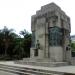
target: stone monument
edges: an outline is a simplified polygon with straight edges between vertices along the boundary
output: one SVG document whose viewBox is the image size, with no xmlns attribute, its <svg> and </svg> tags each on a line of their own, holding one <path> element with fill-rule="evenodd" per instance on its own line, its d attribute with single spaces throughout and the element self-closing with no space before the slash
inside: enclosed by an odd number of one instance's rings
<svg viewBox="0 0 75 75">
<path fill-rule="evenodd" d="M 32 37 L 32 44 L 30 53 L 30 57 L 34 59 L 34 58 L 37 59 L 42 59 L 40 60 L 44 59 L 42 60 L 46 59 L 50 60 L 54 62 L 70 62 L 71 56 L 70 41 L 70 34 L 71 30 L 70 23 L 70 18 L 66 15 L 64 11 L 60 10 L 62 9 L 54 3 L 50 3 L 50 4 L 45 5 L 41 7 L 41 9 L 37 11 L 35 15 L 32 15 L 31 19 L 31 23 Z"/>
</svg>

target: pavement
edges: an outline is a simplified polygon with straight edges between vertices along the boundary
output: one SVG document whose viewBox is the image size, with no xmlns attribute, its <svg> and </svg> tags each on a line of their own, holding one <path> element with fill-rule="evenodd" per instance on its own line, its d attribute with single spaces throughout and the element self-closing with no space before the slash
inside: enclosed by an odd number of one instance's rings
<svg viewBox="0 0 75 75">
<path fill-rule="evenodd" d="M 4 71 L 0 71 L 0 75 L 19 75 L 17 74 L 16 74 Z"/>
<path fill-rule="evenodd" d="M 62 73 L 66 73 L 75 74 L 75 66 L 70 65 L 72 66 L 67 66 L 55 67 L 48 67 L 36 66 L 28 65 L 20 64 L 16 64 L 12 61 L 2 61 L 4 62 L 0 62 L 0 64 L 4 65 L 2 64 L 12 66 L 23 67 L 27 68 L 25 67 L 29 68 L 38 69 L 45 70 L 53 72 Z"/>
</svg>

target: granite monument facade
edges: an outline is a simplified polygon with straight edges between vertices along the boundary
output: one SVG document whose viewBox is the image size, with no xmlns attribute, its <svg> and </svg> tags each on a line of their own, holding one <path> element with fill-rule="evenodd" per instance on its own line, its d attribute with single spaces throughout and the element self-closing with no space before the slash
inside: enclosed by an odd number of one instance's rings
<svg viewBox="0 0 75 75">
<path fill-rule="evenodd" d="M 62 9 L 54 3 L 52 3 L 42 6 L 40 10 L 36 11 L 36 13 L 34 16 L 33 14 L 31 18 L 31 22 L 32 38 L 32 44 L 30 54 L 31 58 L 45 59 L 45 58 L 54 62 L 62 62 L 66 61 L 70 62 L 71 58 L 71 54 L 70 43 L 70 35 L 71 29 L 70 24 L 70 20 L 69 16 L 66 15 L 64 11 L 60 10 Z"/>
</svg>

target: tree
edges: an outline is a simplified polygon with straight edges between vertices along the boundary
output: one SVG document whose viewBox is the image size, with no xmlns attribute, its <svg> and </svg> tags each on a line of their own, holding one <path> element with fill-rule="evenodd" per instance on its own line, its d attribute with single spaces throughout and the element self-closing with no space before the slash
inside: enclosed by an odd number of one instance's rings
<svg viewBox="0 0 75 75">
<path fill-rule="evenodd" d="M 3 35 L 0 29 L 0 55 L 3 55 L 4 53 L 3 41 Z"/>
<path fill-rule="evenodd" d="M 30 52 L 31 42 L 31 34 L 27 31 L 25 29 L 19 33 L 22 35 L 23 35 L 24 39 L 23 40 L 23 46 L 25 54 L 25 57 L 29 57 L 30 56 Z"/>
<path fill-rule="evenodd" d="M 13 29 L 9 29 L 5 26 L 4 28 L 0 30 L 0 55 L 2 54 L 4 55 L 0 56 L 0 58 L 1 60 L 1 58 L 6 60 L 7 59 L 13 59 L 17 58 L 15 59 L 19 59 L 25 57 L 29 57 L 30 55 L 31 39 L 31 34 L 24 29 L 24 30 L 19 33 L 24 36 L 23 38 L 19 37 L 16 33 L 15 34 Z M 14 58 L 14 57 L 15 57 L 15 58 Z"/>
<path fill-rule="evenodd" d="M 71 43 L 72 52 L 73 51 L 75 51 L 75 43 Z"/>
<path fill-rule="evenodd" d="M 22 58 L 23 58 L 24 54 L 24 48 L 22 46 L 22 42 L 20 41 L 15 47 L 13 51 L 15 52 L 13 53 L 17 56 L 15 57 L 19 59 Z"/>
<path fill-rule="evenodd" d="M 25 38 L 27 34 L 28 36 L 29 32 L 24 29 L 23 31 L 20 31 L 20 35 L 21 35 Z"/>
<path fill-rule="evenodd" d="M 14 40 L 17 36 L 18 35 L 14 33 L 13 30 L 14 29 L 8 29 L 5 25 L 4 27 L 1 31 L 1 37 L 2 35 L 1 40 L 4 47 L 5 55 L 6 56 L 7 56 L 8 48 L 12 45 Z"/>
<path fill-rule="evenodd" d="M 26 57 L 30 57 L 30 53 L 31 41 L 31 34 L 27 34 L 26 36 L 25 34 L 24 43 L 24 48 L 26 53 Z"/>
</svg>

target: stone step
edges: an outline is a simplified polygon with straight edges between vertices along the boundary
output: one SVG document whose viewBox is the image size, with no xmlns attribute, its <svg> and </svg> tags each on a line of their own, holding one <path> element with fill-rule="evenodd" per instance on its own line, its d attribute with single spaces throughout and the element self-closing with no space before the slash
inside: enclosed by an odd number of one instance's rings
<svg viewBox="0 0 75 75">
<path fill-rule="evenodd" d="M 53 62 L 54 60 L 53 59 L 45 58 L 38 58 L 34 57 L 36 58 L 23 58 L 22 62 L 23 61 L 28 62 L 36 62 L 34 61 L 39 62 Z"/>
<path fill-rule="evenodd" d="M 42 58 L 23 58 L 25 59 L 15 62 L 18 64 L 22 64 L 29 65 L 38 66 L 51 67 L 63 66 L 67 66 L 69 64 L 66 62 L 55 62 L 54 60 L 46 58 L 42 59 L 44 58 L 40 59 Z"/>
<path fill-rule="evenodd" d="M 28 74 L 26 75 L 50 75 L 61 74 L 59 75 L 70 74 L 68 73 L 73 74 L 71 73 L 75 74 L 75 67 L 73 66 L 68 66 L 54 67 L 48 67 L 36 66 L 28 65 L 16 64 L 12 63 L 14 64 L 4 63 L 6 62 L 2 63 L 4 62 L 0 63 L 0 71 L 4 71 L 14 73 L 15 74 L 24 75 Z M 62 63 L 61 61 L 60 63 Z M 58 63 L 58 62 L 57 61 L 57 63 Z M 68 68 L 69 68 L 69 69 L 68 70 Z M 72 71 L 71 72 L 71 70 L 72 70 Z"/>
<path fill-rule="evenodd" d="M 27 68 L 23 67 L 18 67 L 14 66 L 4 65 L 0 64 L 0 70 L 13 73 L 15 74 L 28 75 L 37 74 L 44 75 L 48 75 L 52 74 L 52 73 L 40 70 L 39 69 L 29 68 L 25 67 Z"/>
<path fill-rule="evenodd" d="M 28 65 L 38 66 L 51 67 L 56 67 L 63 66 L 67 66 L 69 64 L 66 62 L 47 62 L 49 61 L 45 62 L 41 62 L 29 61 L 30 62 L 24 61 L 19 61 L 15 63 L 19 64 L 23 64 Z"/>
</svg>

